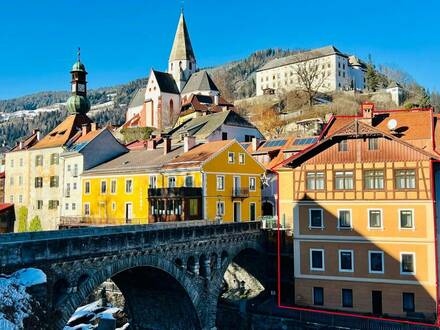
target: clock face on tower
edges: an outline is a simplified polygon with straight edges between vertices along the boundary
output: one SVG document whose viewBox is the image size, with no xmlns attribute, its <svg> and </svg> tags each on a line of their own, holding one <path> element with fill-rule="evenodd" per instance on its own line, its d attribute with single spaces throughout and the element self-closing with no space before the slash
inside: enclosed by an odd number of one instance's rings
<svg viewBox="0 0 440 330">
<path fill-rule="evenodd" d="M 76 84 L 72 84 L 71 89 L 72 92 L 76 92 Z"/>
<path fill-rule="evenodd" d="M 81 92 L 85 92 L 85 85 L 83 84 L 78 84 L 78 91 Z"/>
</svg>

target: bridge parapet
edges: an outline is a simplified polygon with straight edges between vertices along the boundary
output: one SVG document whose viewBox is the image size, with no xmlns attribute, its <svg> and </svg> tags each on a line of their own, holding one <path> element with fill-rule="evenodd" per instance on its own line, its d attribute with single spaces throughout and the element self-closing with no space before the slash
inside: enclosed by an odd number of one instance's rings
<svg viewBox="0 0 440 330">
<path fill-rule="evenodd" d="M 9 234 L 0 236 L 0 265 L 3 270 L 56 262 L 64 262 L 77 259 L 110 255 L 124 251 L 142 250 L 171 244 L 188 244 L 192 242 L 207 240 L 214 238 L 260 234 L 260 222 L 248 222 L 221 224 L 202 221 L 191 221 L 189 222 L 173 223 L 146 225 L 138 225 L 116 226 L 101 228 L 87 228 L 31 233 Z"/>
</svg>

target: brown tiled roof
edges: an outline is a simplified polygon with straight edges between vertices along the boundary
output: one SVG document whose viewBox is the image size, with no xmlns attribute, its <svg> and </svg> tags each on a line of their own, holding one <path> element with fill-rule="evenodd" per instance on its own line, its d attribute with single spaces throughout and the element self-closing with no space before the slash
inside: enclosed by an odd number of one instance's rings
<svg viewBox="0 0 440 330">
<path fill-rule="evenodd" d="M 34 149 L 39 149 L 46 148 L 59 147 L 63 146 L 82 129 L 82 124 L 90 124 L 93 122 L 86 115 L 82 114 L 74 114 L 68 116 L 65 120 L 49 133 L 42 139 L 31 148 Z"/>
<path fill-rule="evenodd" d="M 235 140 L 220 140 L 206 143 L 195 147 L 187 152 L 182 154 L 175 159 L 165 164 L 162 168 L 165 169 L 185 168 L 192 167 L 197 167 L 214 155 L 235 142 Z"/>
<path fill-rule="evenodd" d="M 37 138 L 38 134 L 39 133 L 35 132 L 33 134 L 21 141 L 22 143 L 22 147 L 21 149 L 18 143 L 14 148 L 10 150 L 11 152 L 16 151 L 29 149 L 30 148 L 38 142 Z"/>
</svg>

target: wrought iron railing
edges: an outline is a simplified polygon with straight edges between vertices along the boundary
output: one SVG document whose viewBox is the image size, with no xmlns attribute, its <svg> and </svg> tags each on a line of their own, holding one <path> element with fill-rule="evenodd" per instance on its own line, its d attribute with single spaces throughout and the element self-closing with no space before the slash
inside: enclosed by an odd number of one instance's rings
<svg viewBox="0 0 440 330">
<path fill-rule="evenodd" d="M 245 198 L 249 197 L 249 189 L 247 188 L 233 188 L 232 192 L 232 196 L 238 198 Z"/>
</svg>

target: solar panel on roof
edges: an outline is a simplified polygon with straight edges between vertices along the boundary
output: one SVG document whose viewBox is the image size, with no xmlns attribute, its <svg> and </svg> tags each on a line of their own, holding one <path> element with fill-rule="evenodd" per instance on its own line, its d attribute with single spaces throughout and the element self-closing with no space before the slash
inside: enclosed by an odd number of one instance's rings
<svg viewBox="0 0 440 330">
<path fill-rule="evenodd" d="M 314 138 L 303 138 L 297 139 L 294 141 L 294 145 L 300 145 L 311 144 L 316 142 L 318 138 L 316 137 L 312 137 Z"/>
<path fill-rule="evenodd" d="M 282 146 L 286 144 L 287 140 L 270 140 L 266 142 L 265 141 L 264 147 L 277 147 Z"/>
</svg>

